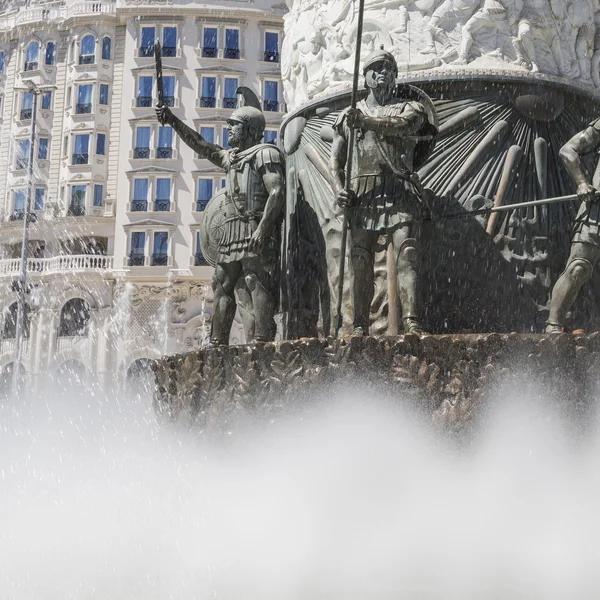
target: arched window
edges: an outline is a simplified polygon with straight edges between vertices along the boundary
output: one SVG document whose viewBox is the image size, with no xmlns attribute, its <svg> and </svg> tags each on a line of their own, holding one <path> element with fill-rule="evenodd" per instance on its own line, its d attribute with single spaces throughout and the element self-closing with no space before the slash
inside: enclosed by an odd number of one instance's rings
<svg viewBox="0 0 600 600">
<path fill-rule="evenodd" d="M 51 42 L 48 42 L 46 46 L 45 63 L 47 65 L 54 65 L 55 63 L 55 46 L 54 42 L 50 41 Z"/>
<path fill-rule="evenodd" d="M 147 358 L 141 358 L 134 361 L 127 370 L 126 379 L 126 384 L 127 390 L 133 393 L 149 395 L 155 386 L 155 377 L 152 366 L 154 361 Z"/>
<path fill-rule="evenodd" d="M 80 298 L 76 298 L 66 302 L 61 311 L 59 330 L 58 335 L 66 337 L 77 336 L 87 336 L 89 331 L 90 314 L 90 310 L 86 301 Z"/>
<path fill-rule="evenodd" d="M 94 36 L 91 34 L 87 34 L 89 35 L 84 36 L 81 42 L 79 64 L 94 64 L 95 60 L 95 45 L 96 41 Z"/>
<path fill-rule="evenodd" d="M 110 60 L 111 58 L 111 38 L 107 36 L 103 38 L 102 43 L 102 59 L 105 60 Z"/>
<path fill-rule="evenodd" d="M 27 71 L 37 70 L 39 65 L 39 45 L 37 41 L 32 41 L 28 46 L 26 52 L 24 70 Z"/>
<path fill-rule="evenodd" d="M 5 339 L 14 339 L 16 335 L 18 308 L 18 303 L 15 302 L 9 306 L 5 314 L 2 336 Z M 28 304 L 24 304 L 24 337 L 29 339 L 30 321 L 30 308 Z"/>
</svg>

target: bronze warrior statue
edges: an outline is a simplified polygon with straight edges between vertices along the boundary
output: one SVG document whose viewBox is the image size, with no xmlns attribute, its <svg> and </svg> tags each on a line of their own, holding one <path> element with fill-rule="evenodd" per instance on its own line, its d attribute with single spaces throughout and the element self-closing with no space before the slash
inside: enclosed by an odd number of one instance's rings
<svg viewBox="0 0 600 600">
<path fill-rule="evenodd" d="M 386 232 L 392 242 L 395 255 L 397 283 L 405 333 L 423 333 L 420 321 L 420 304 L 418 296 L 419 264 L 419 231 L 424 209 L 422 188 L 415 171 L 431 152 L 437 132 L 432 103 L 424 93 L 408 85 L 396 91 L 397 64 L 392 54 L 381 49 L 373 52 L 365 59 L 363 69 L 368 92 L 366 99 L 359 102 L 356 109 L 349 108 L 342 112 L 335 123 L 331 163 L 334 174 L 335 191 L 339 205 L 348 209 L 348 221 L 351 237 L 351 263 L 354 275 L 353 289 L 354 335 L 367 335 L 369 328 L 369 313 L 374 294 L 374 252 L 379 235 Z M 354 143 L 350 168 L 350 192 L 344 188 L 350 129 L 355 130 Z"/>
<path fill-rule="evenodd" d="M 554 286 L 551 297 L 549 316 L 546 329 L 546 333 L 558 333 L 562 331 L 566 316 L 583 284 L 590 279 L 594 268 L 600 258 L 600 204 L 597 191 L 600 185 L 600 171 L 597 167 L 592 185 L 589 182 L 581 158 L 587 154 L 600 151 L 600 119 L 596 119 L 584 130 L 578 133 L 561 148 L 560 155 L 567 169 L 577 186 L 577 193 L 582 202 L 575 220 L 570 255 L 565 269 Z"/>
<path fill-rule="evenodd" d="M 273 341 L 275 334 L 274 314 L 276 309 L 279 284 L 279 227 L 285 199 L 285 178 L 283 153 L 273 144 L 261 143 L 265 127 L 265 121 L 258 99 L 248 88 L 240 88 L 237 93 L 243 93 L 248 105 L 235 110 L 227 122 L 230 150 L 205 141 L 200 134 L 186 125 L 165 105 L 157 106 L 156 112 L 159 123 L 171 125 L 186 144 L 199 154 L 226 171 L 225 193 L 212 209 L 218 221 L 211 232 L 212 242 L 216 247 L 215 270 L 213 275 L 214 311 L 211 328 L 211 343 L 227 345 L 236 309 L 236 296 L 244 326 L 247 342 Z"/>
</svg>

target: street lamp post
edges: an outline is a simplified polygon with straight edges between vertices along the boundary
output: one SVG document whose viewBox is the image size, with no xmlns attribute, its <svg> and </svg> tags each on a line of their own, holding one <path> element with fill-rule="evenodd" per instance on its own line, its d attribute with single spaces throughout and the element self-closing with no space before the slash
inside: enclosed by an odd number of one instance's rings
<svg viewBox="0 0 600 600">
<path fill-rule="evenodd" d="M 25 323 L 25 298 L 27 290 L 27 271 L 29 228 L 32 201 L 34 192 L 34 173 L 35 139 L 37 108 L 39 89 L 31 83 L 28 90 L 33 94 L 32 118 L 28 167 L 28 181 L 26 205 L 24 217 L 19 279 L 17 280 L 18 306 L 15 339 L 15 359 L 13 365 L 13 374 L 12 387 L 14 395 L 18 393 Z"/>
</svg>

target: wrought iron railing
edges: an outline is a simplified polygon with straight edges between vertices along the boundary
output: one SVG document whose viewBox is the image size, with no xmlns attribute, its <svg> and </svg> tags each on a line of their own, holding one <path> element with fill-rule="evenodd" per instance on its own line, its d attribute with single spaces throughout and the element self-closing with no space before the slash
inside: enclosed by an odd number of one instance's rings
<svg viewBox="0 0 600 600">
<path fill-rule="evenodd" d="M 203 108 L 215 108 L 216 104 L 216 97 L 206 97 L 202 96 L 200 99 L 200 107 Z"/>
<path fill-rule="evenodd" d="M 144 266 L 145 264 L 145 255 L 136 254 L 132 252 L 129 256 L 129 266 Z"/>
<path fill-rule="evenodd" d="M 265 111 L 276 112 L 278 111 L 279 103 L 278 101 L 274 100 L 264 100 L 263 102 L 263 106 Z"/>
<path fill-rule="evenodd" d="M 85 153 L 76 153 L 78 154 L 73 154 L 72 160 L 72 164 L 75 165 L 83 165 L 88 164 L 89 160 L 89 154 Z"/>
<path fill-rule="evenodd" d="M 22 109 L 20 113 L 20 119 L 23 120 L 31 120 L 32 118 L 32 112 L 33 114 L 32 108 L 27 108 L 29 109 Z"/>
<path fill-rule="evenodd" d="M 90 65 L 95 63 L 95 54 L 91 54 L 87 55 L 80 55 L 79 60 L 79 64 L 82 65 Z"/>
<path fill-rule="evenodd" d="M 150 46 L 143 46 L 139 48 L 139 56 L 142 57 L 154 57 L 154 46 L 152 45 Z"/>
<path fill-rule="evenodd" d="M 208 263 L 201 251 L 197 251 L 194 257 L 194 266 L 201 266 L 208 265 Z"/>
<path fill-rule="evenodd" d="M 166 106 L 170 107 L 174 107 L 175 101 L 175 97 L 173 96 L 163 96 L 163 101 Z"/>
<path fill-rule="evenodd" d="M 159 254 L 153 254 L 152 257 L 152 266 L 167 266 L 168 264 L 168 255 L 166 254 L 161 253 Z"/>
<path fill-rule="evenodd" d="M 29 161 L 27 157 L 19 157 L 16 159 L 15 166 L 15 170 L 22 170 L 27 169 Z"/>
<path fill-rule="evenodd" d="M 76 114 L 90 114 L 92 111 L 92 104 L 90 103 L 77 103 L 76 106 Z"/>
<path fill-rule="evenodd" d="M 177 53 L 177 47 L 175 46 L 163 46 L 162 49 L 162 55 L 165 57 L 176 57 Z"/>
<path fill-rule="evenodd" d="M 202 57 L 209 58 L 217 58 L 218 54 L 218 50 L 217 48 L 209 47 L 203 47 L 202 50 Z"/>
<path fill-rule="evenodd" d="M 276 63 L 280 62 L 280 55 L 278 51 L 264 51 L 263 58 L 264 61 L 269 62 L 276 62 Z"/>
<path fill-rule="evenodd" d="M 225 48 L 224 51 L 224 58 L 229 59 L 239 59 L 240 57 L 240 50 L 237 48 Z"/>
<path fill-rule="evenodd" d="M 14 221 L 23 220 L 25 217 L 25 210 L 23 209 L 16 209 L 10 214 L 9 219 L 10 221 Z"/>
<path fill-rule="evenodd" d="M 37 70 L 39 65 L 39 61 L 26 61 L 24 65 L 24 71 L 30 71 Z"/>
<path fill-rule="evenodd" d="M 173 157 L 173 149 L 171 148 L 164 147 L 162 148 L 157 148 L 156 157 L 159 159 L 169 159 Z"/>
<path fill-rule="evenodd" d="M 134 199 L 131 204 L 131 210 L 134 212 L 147 211 L 147 208 L 148 204 L 147 200 L 136 200 Z"/>
<path fill-rule="evenodd" d="M 159 212 L 168 212 L 170 209 L 170 200 L 168 199 L 163 200 L 159 199 L 156 199 L 154 205 L 154 211 Z"/>
<path fill-rule="evenodd" d="M 71 204 L 68 209 L 67 214 L 67 216 L 84 216 L 85 214 L 85 206 L 80 204 Z"/>
<path fill-rule="evenodd" d="M 137 107 L 151 107 L 152 105 L 152 96 L 137 96 L 137 104 L 136 102 Z"/>
<path fill-rule="evenodd" d="M 233 109 L 237 108 L 238 101 L 237 97 L 233 97 L 235 98 L 223 98 L 223 108 L 229 109 Z"/>
<path fill-rule="evenodd" d="M 134 158 L 141 159 L 146 159 L 150 158 L 150 148 L 146 147 L 136 147 L 134 150 Z"/>
<path fill-rule="evenodd" d="M 196 211 L 199 212 L 203 211 L 205 210 L 208 203 L 208 200 L 197 200 L 196 205 Z"/>
</svg>

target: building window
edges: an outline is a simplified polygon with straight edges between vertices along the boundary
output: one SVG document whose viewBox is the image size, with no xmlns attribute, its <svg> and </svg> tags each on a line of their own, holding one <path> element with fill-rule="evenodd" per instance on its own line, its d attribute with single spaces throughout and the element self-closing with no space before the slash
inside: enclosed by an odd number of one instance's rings
<svg viewBox="0 0 600 600">
<path fill-rule="evenodd" d="M 175 57 L 177 53 L 177 27 L 171 26 L 164 26 L 163 29 L 163 39 L 162 50 L 163 56 L 168 57 Z"/>
<path fill-rule="evenodd" d="M 45 189 L 43 188 L 35 188 L 34 210 L 43 210 L 44 206 L 45 194 Z"/>
<path fill-rule="evenodd" d="M 232 147 L 228 143 L 229 132 L 227 128 L 223 126 L 222 133 L 222 147 L 227 149 Z"/>
<path fill-rule="evenodd" d="M 277 131 L 275 130 L 265 130 L 264 133 L 264 142 L 266 143 L 270 143 L 276 145 L 277 145 Z"/>
<path fill-rule="evenodd" d="M 39 65 L 39 46 L 38 42 L 32 41 L 28 46 L 26 50 L 24 69 L 26 71 L 30 71 L 37 70 Z"/>
<path fill-rule="evenodd" d="M 155 27 L 141 27 L 141 36 L 139 52 L 139 56 L 144 57 L 154 57 L 154 46 L 156 35 L 156 31 Z"/>
<path fill-rule="evenodd" d="M 44 91 L 42 94 L 42 99 L 41 108 L 45 110 L 50 110 L 52 106 L 52 91 Z"/>
<path fill-rule="evenodd" d="M 54 42 L 50 41 L 51 42 L 48 42 L 46 46 L 45 59 L 45 64 L 48 65 L 54 65 L 55 63 L 55 46 Z"/>
<path fill-rule="evenodd" d="M 80 298 L 74 298 L 65 303 L 61 310 L 58 335 L 60 337 L 82 336 L 87 336 L 89 332 L 90 316 L 90 310 L 86 301 Z"/>
<path fill-rule="evenodd" d="M 23 139 L 18 141 L 15 168 L 19 170 L 27 169 L 29 163 L 30 145 L 30 139 Z"/>
<path fill-rule="evenodd" d="M 75 134 L 73 157 L 72 164 L 75 165 L 85 165 L 89 163 L 89 144 L 90 134 Z"/>
<path fill-rule="evenodd" d="M 224 85 L 223 108 L 229 109 L 233 109 L 237 108 L 238 101 L 236 91 L 238 87 L 239 78 L 224 78 Z"/>
<path fill-rule="evenodd" d="M 224 58 L 229 59 L 240 59 L 240 47 L 239 43 L 240 39 L 240 33 L 239 29 L 228 29 L 228 27 L 225 31 L 225 41 Z"/>
<path fill-rule="evenodd" d="M 168 266 L 168 240 L 169 236 L 167 231 L 158 231 L 154 232 L 153 239 L 152 266 Z"/>
<path fill-rule="evenodd" d="M 129 266 L 144 266 L 145 262 L 145 244 L 146 236 L 145 232 L 131 232 L 130 247 Z"/>
<path fill-rule="evenodd" d="M 169 159 L 173 157 L 172 142 L 173 134 L 173 129 L 169 126 L 160 126 L 159 129 L 157 154 L 156 157 L 160 159 Z"/>
<path fill-rule="evenodd" d="M 67 212 L 68 216 L 85 216 L 85 210 L 87 187 L 86 185 L 76 185 L 71 187 L 71 200 L 69 208 Z"/>
<path fill-rule="evenodd" d="M 201 266 L 208 265 L 208 263 L 203 255 L 201 248 L 201 243 L 200 232 L 196 230 L 195 241 L 195 249 L 194 262 L 194 266 Z"/>
<path fill-rule="evenodd" d="M 102 59 L 105 60 L 110 60 L 111 56 L 111 38 L 107 36 L 103 38 L 102 43 Z"/>
<path fill-rule="evenodd" d="M 199 178 L 197 184 L 197 194 L 196 211 L 201 211 L 205 210 L 207 204 L 213 194 L 213 180 L 208 178 Z"/>
<path fill-rule="evenodd" d="M 202 77 L 201 86 L 201 91 L 200 108 L 215 108 L 216 104 L 216 77 Z"/>
<path fill-rule="evenodd" d="M 0 51 L 0 74 L 4 74 L 5 72 L 5 53 L 4 51 Z"/>
<path fill-rule="evenodd" d="M 26 190 L 16 190 L 14 197 L 14 212 L 24 212 L 26 203 Z"/>
<path fill-rule="evenodd" d="M 33 108 L 33 93 L 29 92 L 23 92 L 23 99 L 22 106 L 20 114 L 20 120 L 29 120 L 32 118 Z"/>
<path fill-rule="evenodd" d="M 210 143 L 215 143 L 215 128 L 211 126 L 200 127 L 200 134 L 204 140 Z M 198 158 L 204 158 L 204 155 L 198 155 Z"/>
<path fill-rule="evenodd" d="M 96 154 L 99 155 L 105 155 L 105 147 L 106 135 L 104 134 L 98 133 L 96 139 Z"/>
<path fill-rule="evenodd" d="M 163 101 L 166 106 L 173 107 L 175 103 L 175 84 L 176 80 L 175 76 L 169 75 L 163 77 Z"/>
<path fill-rule="evenodd" d="M 67 157 L 68 153 L 68 148 L 69 136 L 64 136 L 63 141 L 63 157 Z"/>
<path fill-rule="evenodd" d="M 171 179 L 167 178 L 156 178 L 156 195 L 154 209 L 156 212 L 170 211 L 171 186 Z"/>
<path fill-rule="evenodd" d="M 203 34 L 203 39 L 202 56 L 206 58 L 217 58 L 218 54 L 217 45 L 217 28 L 209 27 L 204 27 Z"/>
<path fill-rule="evenodd" d="M 100 84 L 99 104 L 102 105 L 108 105 L 109 103 L 109 86 L 106 84 Z"/>
<path fill-rule="evenodd" d="M 137 127 L 136 132 L 136 144 L 134 154 L 134 158 L 142 159 L 146 159 L 150 158 L 150 147 L 151 127 L 147 126 L 143 126 L 141 127 Z"/>
<path fill-rule="evenodd" d="M 277 112 L 279 107 L 278 98 L 278 82 L 271 80 L 264 80 L 264 86 L 263 107 L 265 111 Z"/>
<path fill-rule="evenodd" d="M 133 193 L 133 197 L 131 209 L 133 211 L 147 211 L 147 205 L 149 182 L 150 181 L 146 178 L 142 179 L 134 179 Z"/>
<path fill-rule="evenodd" d="M 79 64 L 85 65 L 94 64 L 95 62 L 95 46 L 96 42 L 95 37 L 91 34 L 87 34 L 89 35 L 84 36 L 81 42 Z"/>
<path fill-rule="evenodd" d="M 98 207 L 102 207 L 103 205 L 103 185 L 99 184 L 95 184 L 94 187 L 93 206 Z"/>
<path fill-rule="evenodd" d="M 147 108 L 152 106 L 153 80 L 153 76 L 140 76 L 138 79 L 138 92 L 136 106 L 139 107 L 143 107 Z"/>
<path fill-rule="evenodd" d="M 38 149 L 38 159 L 41 160 L 46 160 L 48 157 L 48 151 L 49 139 L 47 138 L 39 138 Z"/>
<path fill-rule="evenodd" d="M 270 62 L 274 62 L 278 63 L 280 59 L 279 54 L 279 33 L 267 31 L 265 34 L 265 40 L 264 61 Z"/>
<path fill-rule="evenodd" d="M 76 114 L 90 114 L 92 111 L 92 101 L 93 85 L 91 84 L 78 85 L 78 95 L 76 109 Z"/>
</svg>

